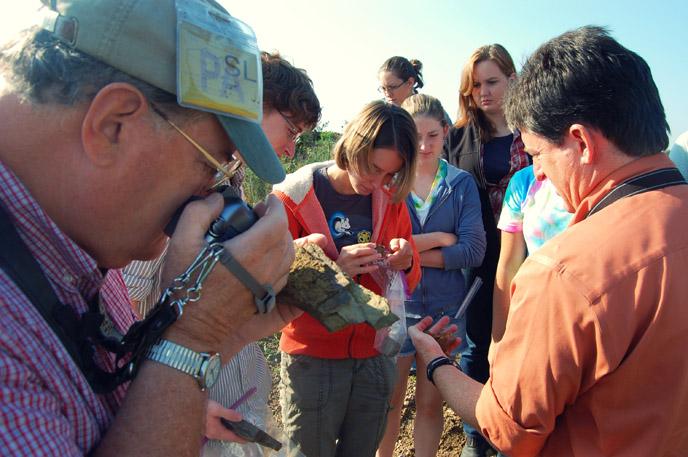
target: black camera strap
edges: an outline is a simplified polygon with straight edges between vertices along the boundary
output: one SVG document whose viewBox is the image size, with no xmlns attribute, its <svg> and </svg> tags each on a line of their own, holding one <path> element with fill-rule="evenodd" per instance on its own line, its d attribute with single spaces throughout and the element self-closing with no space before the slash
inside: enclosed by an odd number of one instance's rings
<svg viewBox="0 0 688 457">
<path fill-rule="evenodd" d="M 100 307 L 98 294 L 89 301 L 89 310 L 80 316 L 71 307 L 61 303 L 37 262 L 19 235 L 4 207 L 0 203 L 0 266 L 32 303 L 55 334 L 96 393 L 102 394 L 111 392 L 119 385 L 134 378 L 139 364 L 147 349 L 177 317 L 171 306 L 160 303 L 146 320 L 135 323 L 123 338 L 103 335 L 101 327 L 105 317 Z M 114 372 L 105 371 L 95 363 L 95 348 L 99 346 L 116 355 L 116 367 Z"/>
<path fill-rule="evenodd" d="M 38 264 L 18 234 L 2 204 L 0 204 L 0 266 L 16 284 L 36 308 L 58 337 L 76 364 L 81 368 L 82 364 L 80 351 L 75 341 L 70 337 L 62 326 L 58 324 L 57 310 L 65 306 L 60 302 Z"/>
<path fill-rule="evenodd" d="M 589 211 L 586 218 L 619 200 L 623 198 L 646 192 L 676 185 L 688 184 L 677 168 L 671 167 L 651 171 L 629 179 L 616 186 Z"/>
<path fill-rule="evenodd" d="M 97 392 L 110 391 L 105 381 L 109 374 L 98 367 L 93 359 L 94 353 L 94 346 L 86 339 L 86 333 L 93 333 L 92 330 L 85 330 L 88 326 L 84 326 L 72 308 L 64 304 L 59 300 L 36 260 L 20 237 L 4 207 L 0 203 L 0 266 L 16 284 L 39 312 L 45 321 L 51 328 L 73 360 L 87 379 L 92 388 Z M 93 307 L 98 305 L 89 304 L 90 310 L 84 315 L 93 316 Z M 94 325 L 99 325 L 101 321 L 96 321 Z"/>
</svg>

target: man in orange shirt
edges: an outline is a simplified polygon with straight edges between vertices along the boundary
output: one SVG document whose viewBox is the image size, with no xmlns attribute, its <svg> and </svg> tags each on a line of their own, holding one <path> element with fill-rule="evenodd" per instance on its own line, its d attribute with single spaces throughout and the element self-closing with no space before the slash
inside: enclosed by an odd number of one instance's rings
<svg viewBox="0 0 688 457">
<path fill-rule="evenodd" d="M 455 369 L 432 337 L 422 332 L 433 324 L 428 317 L 410 331 L 427 368 L 427 373 L 449 404 L 466 421 L 476 426 L 500 451 L 509 456 L 684 456 L 688 445 L 688 359 L 683 355 L 688 343 L 688 280 L 688 241 L 682 232 L 688 217 L 688 186 L 663 152 L 668 146 L 666 117 L 648 65 L 640 56 L 620 45 L 600 27 L 583 27 L 548 41 L 530 57 L 504 104 L 509 124 L 520 129 L 527 149 L 560 193 L 574 216 L 570 227 L 528 258 L 511 284 L 511 305 L 503 340 L 497 345 L 489 379 L 484 386 Z M 430 330 L 438 333 L 446 322 L 440 320 Z"/>
</svg>

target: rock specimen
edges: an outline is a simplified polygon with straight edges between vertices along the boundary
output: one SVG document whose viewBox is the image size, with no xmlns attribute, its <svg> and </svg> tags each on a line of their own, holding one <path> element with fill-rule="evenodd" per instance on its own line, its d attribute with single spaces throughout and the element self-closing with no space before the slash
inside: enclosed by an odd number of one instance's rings
<svg viewBox="0 0 688 457">
<path fill-rule="evenodd" d="M 424 333 L 428 334 L 434 338 L 440 346 L 442 350 L 447 356 L 451 356 L 451 352 L 454 348 L 457 336 L 453 332 L 447 331 L 442 332 L 438 334 L 432 334 L 428 329 Z"/>
<path fill-rule="evenodd" d="M 291 267 L 287 284 L 277 297 L 280 302 L 297 306 L 312 315 L 331 332 L 337 331 L 350 324 L 366 322 L 376 329 L 387 327 L 399 319 L 391 312 L 386 299 L 360 286 L 343 273 L 336 263 L 327 257 L 319 246 L 309 243 L 296 249 L 296 257 Z"/>
</svg>

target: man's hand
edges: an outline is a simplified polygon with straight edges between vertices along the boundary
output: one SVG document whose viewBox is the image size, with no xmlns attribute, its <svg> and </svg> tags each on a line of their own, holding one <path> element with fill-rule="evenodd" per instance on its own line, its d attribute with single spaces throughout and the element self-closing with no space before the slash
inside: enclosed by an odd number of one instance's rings
<svg viewBox="0 0 688 457">
<path fill-rule="evenodd" d="M 448 332 L 455 333 L 457 329 L 456 324 L 447 325 L 450 321 L 449 316 L 444 316 L 434 324 L 431 317 L 427 316 L 414 326 L 409 327 L 408 332 L 416 349 L 419 358 L 423 367 L 426 366 L 428 362 L 436 357 L 446 355 L 444 350 L 437 341 L 435 337 Z M 447 353 L 451 353 L 460 343 L 460 338 L 455 338 L 454 342 L 447 346 Z"/>
<path fill-rule="evenodd" d="M 225 360 L 237 352 L 244 344 L 275 332 L 296 316 L 296 312 L 286 307 L 278 307 L 266 315 L 254 316 L 256 311 L 253 294 L 227 269 L 219 262 L 203 284 L 200 301 L 188 303 L 181 318 L 167 330 L 165 337 L 197 351 L 220 352 Z M 286 285 L 288 272 L 294 257 L 294 245 L 288 229 L 284 208 L 276 197 L 269 196 L 266 203 L 257 205 L 255 210 L 261 217 L 249 230 L 224 243 L 225 247 L 260 284 L 270 284 L 276 293 Z M 203 200 L 189 204 L 183 213 L 170 244 L 164 277 L 170 283 L 172 278 L 184 271 L 197 255 L 204 244 L 203 237 L 209 225 L 222 209 L 222 197 L 214 194 Z M 243 328 L 249 319 L 251 324 Z"/>
<path fill-rule="evenodd" d="M 389 248 L 392 254 L 387 257 L 390 267 L 395 270 L 401 271 L 406 270 L 412 266 L 413 256 L 413 250 L 410 243 L 406 239 L 400 238 L 395 238 L 390 241 Z"/>
<path fill-rule="evenodd" d="M 230 421 L 235 422 L 241 421 L 243 418 L 239 412 L 231 409 L 225 408 L 219 403 L 212 400 L 208 400 L 206 415 L 206 420 L 205 435 L 208 440 L 219 440 L 236 442 L 241 443 L 246 443 L 247 441 L 230 431 L 220 422 L 220 418 L 224 418 Z"/>
</svg>

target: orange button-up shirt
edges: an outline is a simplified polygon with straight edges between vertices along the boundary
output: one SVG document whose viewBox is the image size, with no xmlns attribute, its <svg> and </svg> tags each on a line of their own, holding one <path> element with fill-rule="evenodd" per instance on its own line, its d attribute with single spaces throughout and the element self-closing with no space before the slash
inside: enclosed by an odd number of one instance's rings
<svg viewBox="0 0 688 457">
<path fill-rule="evenodd" d="M 634 161 L 615 171 L 603 185 L 591 192 L 578 208 L 571 226 L 526 260 L 512 283 L 511 305 L 504 337 L 496 348 L 491 375 L 478 400 L 476 414 L 482 433 L 509 457 L 533 456 L 580 457 L 615 456 L 688 456 L 688 286 L 688 185 L 679 185 L 624 198 L 586 218 L 589 209 L 620 182 L 647 171 L 674 166 L 664 154 L 658 154 Z"/>
</svg>

